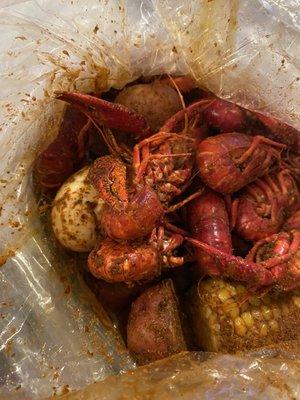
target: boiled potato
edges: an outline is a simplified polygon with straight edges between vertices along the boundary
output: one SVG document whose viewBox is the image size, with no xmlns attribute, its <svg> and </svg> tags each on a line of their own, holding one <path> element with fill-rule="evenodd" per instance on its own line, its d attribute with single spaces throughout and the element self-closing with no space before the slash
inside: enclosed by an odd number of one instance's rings
<svg viewBox="0 0 300 400">
<path fill-rule="evenodd" d="M 168 279 L 163 281 L 156 285 L 149 288 L 136 299 L 132 304 L 127 327 L 127 346 L 130 351 L 135 357 L 139 364 L 144 364 L 167 357 L 187 349 L 182 327 L 178 300 L 173 285 L 172 280 Z"/>
<path fill-rule="evenodd" d="M 177 91 L 171 87 L 158 81 L 154 81 L 153 83 L 145 84 L 137 84 L 126 88 L 121 91 L 116 98 L 115 102 L 126 106 L 132 109 L 136 112 L 144 117 L 154 132 L 158 130 L 163 125 L 165 121 L 177 112 L 183 108 Z"/>
<path fill-rule="evenodd" d="M 77 252 L 89 252 L 96 245 L 97 237 L 101 227 L 100 222 L 101 213 L 104 202 L 100 199 L 96 191 L 87 180 L 87 175 L 90 167 L 85 167 L 70 177 L 61 187 L 57 193 L 53 203 L 51 215 L 53 231 L 59 242 L 67 249 Z"/>
</svg>

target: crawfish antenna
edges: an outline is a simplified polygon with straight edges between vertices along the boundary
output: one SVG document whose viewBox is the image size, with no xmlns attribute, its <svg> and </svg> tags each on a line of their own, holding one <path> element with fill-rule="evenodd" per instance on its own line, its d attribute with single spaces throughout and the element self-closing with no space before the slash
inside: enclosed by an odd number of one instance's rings
<svg viewBox="0 0 300 400">
<path fill-rule="evenodd" d="M 172 77 L 172 76 L 168 74 L 168 76 L 176 90 L 180 99 L 183 109 L 186 110 L 186 107 L 184 99 L 182 95 L 178 86 L 175 81 Z M 186 111 L 185 114 L 185 123 L 184 132 L 186 133 L 188 126 L 188 117 Z"/>
</svg>

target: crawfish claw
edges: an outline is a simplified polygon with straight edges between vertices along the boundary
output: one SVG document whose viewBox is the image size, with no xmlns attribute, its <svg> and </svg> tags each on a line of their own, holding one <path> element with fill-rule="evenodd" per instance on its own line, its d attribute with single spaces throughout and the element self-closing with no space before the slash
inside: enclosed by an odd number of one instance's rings
<svg viewBox="0 0 300 400">
<path fill-rule="evenodd" d="M 151 130 L 144 117 L 138 114 L 129 108 L 120 104 L 110 102 L 91 95 L 74 92 L 56 92 L 56 98 L 65 101 L 71 104 L 85 114 L 96 124 L 104 125 L 111 129 L 116 129 L 125 132 L 129 132 L 136 135 L 138 139 L 145 138 L 151 134 Z"/>
</svg>

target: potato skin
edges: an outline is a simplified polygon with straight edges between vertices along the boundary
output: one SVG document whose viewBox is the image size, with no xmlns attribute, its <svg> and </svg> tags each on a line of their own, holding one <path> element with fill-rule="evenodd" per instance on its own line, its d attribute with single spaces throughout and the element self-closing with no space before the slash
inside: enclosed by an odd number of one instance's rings
<svg viewBox="0 0 300 400">
<path fill-rule="evenodd" d="M 135 357 L 139 364 L 144 364 L 167 357 L 187 349 L 181 325 L 178 300 L 176 296 L 172 280 L 168 279 L 163 281 L 147 290 L 134 301 L 132 305 L 127 326 L 127 345 L 130 351 Z"/>
<path fill-rule="evenodd" d="M 118 95 L 115 100 L 115 102 L 127 106 L 143 116 L 147 121 L 153 131 L 156 132 L 163 124 L 166 120 L 182 108 L 181 102 L 178 94 L 175 89 L 158 81 L 154 81 L 153 83 L 145 84 L 137 84 L 123 89 Z"/>
</svg>

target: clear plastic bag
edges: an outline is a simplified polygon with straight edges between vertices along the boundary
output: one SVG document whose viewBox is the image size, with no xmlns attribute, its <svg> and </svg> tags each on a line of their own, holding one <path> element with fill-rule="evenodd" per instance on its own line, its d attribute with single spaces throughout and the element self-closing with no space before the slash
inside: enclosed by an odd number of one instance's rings
<svg viewBox="0 0 300 400">
<path fill-rule="evenodd" d="M 182 353 L 140 368 L 133 372 L 119 376 L 108 378 L 103 382 L 96 383 L 79 392 L 63 396 L 61 400 L 153 400 L 157 399 L 170 400 L 176 399 L 187 400 L 198 400 L 206 399 L 221 400 L 280 399 L 285 400 L 298 399 L 300 390 L 300 354 L 291 354 L 291 348 L 287 351 L 275 349 L 276 348 L 245 355 L 217 355 L 199 352 Z M 299 349 L 299 343 L 292 344 L 293 353 L 295 344 Z"/>
<path fill-rule="evenodd" d="M 0 59 L 2 70 L 0 77 L 0 175 L 0 201 L 1 219 L 0 242 L 1 279 L 0 392 L 3 397 L 15 399 L 36 398 L 82 387 L 93 381 L 135 367 L 116 330 L 76 273 L 76 266 L 62 256 L 49 240 L 38 216 L 31 175 L 33 163 L 37 155 L 53 138 L 57 132 L 63 104 L 53 99 L 55 90 L 71 90 L 93 91 L 113 86 L 119 88 L 141 75 L 190 73 L 205 87 L 222 97 L 249 108 L 273 114 L 300 129 L 299 52 L 299 2 L 292 0 L 215 0 L 211 1 L 155 0 L 2 0 L 0 7 Z"/>
</svg>

